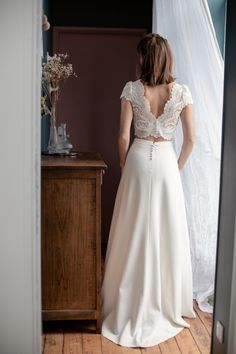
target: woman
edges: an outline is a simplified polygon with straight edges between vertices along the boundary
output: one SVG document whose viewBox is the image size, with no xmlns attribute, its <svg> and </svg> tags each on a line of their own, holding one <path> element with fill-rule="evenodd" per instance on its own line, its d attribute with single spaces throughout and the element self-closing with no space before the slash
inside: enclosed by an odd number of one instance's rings
<svg viewBox="0 0 236 354">
<path fill-rule="evenodd" d="M 167 40 L 157 34 L 147 34 L 138 44 L 137 48 L 140 59 L 140 79 L 126 83 L 121 95 L 120 131 L 118 140 L 120 163 L 122 173 L 116 197 L 107 248 L 102 289 L 102 335 L 118 344 L 130 347 L 149 347 L 164 341 L 190 326 L 182 317 L 196 318 L 196 314 L 193 309 L 192 286 L 192 273 L 189 238 L 180 172 L 183 168 L 193 148 L 195 134 L 192 97 L 188 86 L 176 83 L 172 75 L 173 56 Z M 173 135 L 180 116 L 184 139 L 178 160 L 173 145 Z M 135 138 L 129 149 L 131 120 L 134 122 Z"/>
</svg>

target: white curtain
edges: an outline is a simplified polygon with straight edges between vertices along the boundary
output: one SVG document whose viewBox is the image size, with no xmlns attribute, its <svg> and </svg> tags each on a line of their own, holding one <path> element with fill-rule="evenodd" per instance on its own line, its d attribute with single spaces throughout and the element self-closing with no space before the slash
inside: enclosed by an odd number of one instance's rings
<svg viewBox="0 0 236 354">
<path fill-rule="evenodd" d="M 158 33 L 167 39 L 171 45 L 174 56 L 174 73 L 177 82 L 187 84 L 192 92 L 194 104 L 194 111 L 196 130 L 196 142 L 192 153 L 181 174 L 184 191 L 190 238 L 193 273 L 193 281 L 194 291 L 193 296 L 196 300 L 200 309 L 207 312 L 213 313 L 213 303 L 215 268 L 217 233 L 220 168 L 223 87 L 224 62 L 219 48 L 207 0 L 153 0 L 153 32 Z M 179 120 L 174 139 L 174 144 L 177 154 L 179 154 L 182 141 L 181 123 Z"/>
</svg>

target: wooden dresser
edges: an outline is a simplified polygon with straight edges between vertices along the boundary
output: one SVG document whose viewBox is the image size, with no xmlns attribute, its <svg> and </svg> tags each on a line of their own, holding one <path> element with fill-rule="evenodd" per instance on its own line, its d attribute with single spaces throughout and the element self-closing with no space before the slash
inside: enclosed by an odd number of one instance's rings
<svg viewBox="0 0 236 354">
<path fill-rule="evenodd" d="M 96 332 L 100 334 L 101 320 L 101 194 L 102 176 L 107 167 L 99 153 L 80 152 L 76 157 L 62 156 L 42 156 L 41 173 L 41 224 L 42 290 L 42 320 L 71 320 L 84 319 L 96 321 Z"/>
</svg>

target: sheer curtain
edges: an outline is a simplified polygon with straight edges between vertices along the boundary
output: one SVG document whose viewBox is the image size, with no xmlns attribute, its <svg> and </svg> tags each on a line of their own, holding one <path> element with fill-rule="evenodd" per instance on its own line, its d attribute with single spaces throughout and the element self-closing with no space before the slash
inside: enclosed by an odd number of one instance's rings
<svg viewBox="0 0 236 354">
<path fill-rule="evenodd" d="M 220 170 L 221 135 L 222 116 L 224 62 L 219 48 L 208 5 L 207 0 L 153 0 L 153 32 L 158 33 L 168 40 L 172 48 L 174 56 L 174 73 L 177 82 L 187 84 L 192 92 L 194 104 L 194 111 L 196 130 L 196 142 L 192 153 L 181 174 L 184 191 L 190 238 L 193 273 L 193 296 L 196 300 L 200 309 L 207 312 L 213 312 L 213 303 L 215 268 L 217 232 Z M 178 155 L 183 140 L 180 120 L 174 138 L 175 149 Z"/>
</svg>

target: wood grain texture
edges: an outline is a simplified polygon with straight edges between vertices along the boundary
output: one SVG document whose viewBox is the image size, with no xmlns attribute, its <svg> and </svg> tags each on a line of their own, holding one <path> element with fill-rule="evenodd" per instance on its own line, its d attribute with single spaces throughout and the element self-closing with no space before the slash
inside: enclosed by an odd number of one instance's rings
<svg viewBox="0 0 236 354">
<path fill-rule="evenodd" d="M 160 345 L 156 345 L 148 348 L 142 348 L 141 350 L 141 354 L 157 354 L 161 353 L 160 354 L 162 353 L 160 349 Z"/>
<path fill-rule="evenodd" d="M 210 352 L 210 343 L 209 339 L 210 337 L 208 332 L 204 325 L 202 325 L 202 323 L 199 317 L 197 315 L 197 318 L 193 319 L 188 318 L 188 321 L 190 325 L 190 331 L 199 349 L 202 354 L 209 354 Z M 209 318 L 211 323 L 212 323 L 211 317 L 213 317 L 210 314 Z"/>
<path fill-rule="evenodd" d="M 62 331 L 58 333 L 51 333 L 47 334 L 45 340 L 45 344 L 43 353 L 46 354 L 56 354 L 63 353 L 63 340 L 64 340 Z"/>
<path fill-rule="evenodd" d="M 101 336 L 102 348 L 102 353 L 105 354 L 122 354 L 122 347 L 118 345 L 117 345 L 108 339 L 103 336 Z"/>
<path fill-rule="evenodd" d="M 200 353 L 200 351 L 189 329 L 190 328 L 184 328 L 175 338 L 181 353 L 183 354 L 187 354 L 191 353 L 192 354 L 196 354 Z"/>
<path fill-rule="evenodd" d="M 107 167 L 100 154 L 101 153 L 89 152 L 85 152 L 77 151 L 78 155 L 72 156 L 59 155 L 51 156 L 53 155 L 48 155 L 42 156 L 41 165 L 43 170 L 44 169 L 51 169 L 55 170 L 59 167 L 64 167 L 65 169 L 69 168 L 76 169 L 99 169 L 101 168 L 106 169 Z"/>
<path fill-rule="evenodd" d="M 44 333 L 42 334 L 41 343 L 42 351 L 44 351 L 46 338 L 46 334 Z"/>
<path fill-rule="evenodd" d="M 66 354 L 83 354 L 82 339 L 82 334 L 80 333 L 65 333 L 64 336 L 64 349 L 63 353 Z"/>
<path fill-rule="evenodd" d="M 48 309 L 66 309 L 89 308 L 95 308 L 96 295 L 94 286 L 96 277 L 95 256 L 96 249 L 94 235 L 96 231 L 96 226 L 94 216 L 96 212 L 95 207 L 95 180 L 78 179 L 73 179 L 67 178 L 58 180 L 55 175 L 54 179 L 44 179 L 42 187 L 43 229 L 46 234 L 43 240 L 42 248 L 43 254 L 43 281 L 48 285 L 44 287 L 43 296 L 43 308 Z"/>
<path fill-rule="evenodd" d="M 196 302 L 196 300 L 194 300 L 194 308 L 197 313 L 197 314 L 204 325 L 209 335 L 211 335 L 212 329 L 212 314 L 205 312 L 201 311 L 198 306 Z"/>
<path fill-rule="evenodd" d="M 48 354 L 48 348 L 52 347 L 54 351 L 51 352 L 55 354 L 55 347 L 59 350 L 57 353 L 84 354 L 92 353 L 113 354 L 119 354 L 123 353 L 130 354 L 172 354 L 189 353 L 193 354 L 198 353 L 210 354 L 210 348 L 211 338 L 202 320 L 206 314 L 198 308 L 195 299 L 194 302 L 194 306 L 195 310 L 198 309 L 196 319 L 186 318 L 190 325 L 192 327 L 183 329 L 180 333 L 164 342 L 163 342 L 158 345 L 146 348 L 133 348 L 117 345 L 103 336 L 95 333 L 96 329 L 91 323 L 87 322 L 82 325 L 83 321 L 79 321 L 80 327 L 75 330 L 71 333 L 68 327 L 65 327 L 64 340 L 63 339 L 63 333 L 59 330 L 59 334 L 56 338 L 54 333 L 49 335 L 44 333 L 44 335 L 47 339 L 47 344 L 45 347 Z M 212 314 L 207 314 L 209 319 L 209 324 L 212 323 Z M 60 343 L 64 343 L 63 351 L 60 351 L 61 347 Z"/>
<path fill-rule="evenodd" d="M 164 342 L 159 344 L 160 349 L 162 354 L 177 354 L 181 353 L 180 351 L 175 337 L 173 338 L 171 338 Z"/>
<path fill-rule="evenodd" d="M 121 351 L 122 349 L 122 353 L 131 354 L 141 354 L 141 348 L 135 348 L 122 346 Z"/>
<path fill-rule="evenodd" d="M 59 158 L 62 164 L 58 164 L 58 159 L 48 158 L 43 157 L 41 192 L 41 223 L 42 239 L 41 243 L 42 259 L 42 311 L 44 320 L 94 319 L 97 321 L 97 333 L 100 333 L 101 308 L 101 205 L 101 166 L 106 166 L 93 154 L 85 154 L 83 161 L 83 168 L 81 168 L 80 161 L 74 161 L 73 167 L 67 158 Z M 89 155 L 92 160 L 88 163 Z M 84 168 L 87 161 L 87 169 Z"/>
<path fill-rule="evenodd" d="M 83 341 L 83 354 L 102 354 L 102 350 L 101 337 L 99 334 L 95 334 L 83 333 L 82 337 Z"/>
</svg>

